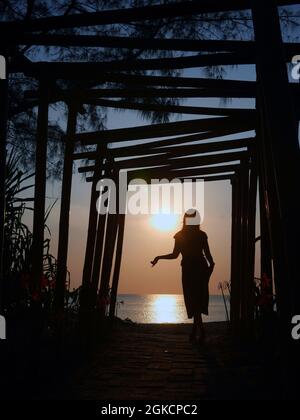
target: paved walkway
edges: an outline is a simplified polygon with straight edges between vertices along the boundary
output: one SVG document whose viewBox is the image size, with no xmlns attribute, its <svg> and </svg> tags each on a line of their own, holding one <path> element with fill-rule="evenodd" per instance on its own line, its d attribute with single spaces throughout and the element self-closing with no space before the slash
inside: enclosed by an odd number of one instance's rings
<svg viewBox="0 0 300 420">
<path fill-rule="evenodd" d="M 207 331 L 207 343 L 201 347 L 188 343 L 189 325 L 122 325 L 117 326 L 111 335 L 110 340 L 99 352 L 95 359 L 72 379 L 69 398 L 95 400 L 129 400 L 136 399 L 183 400 L 232 399 L 277 399 L 280 395 L 276 382 L 276 368 L 268 363 L 259 349 L 252 348 L 234 343 L 227 331 L 226 324 L 209 324 Z"/>
</svg>

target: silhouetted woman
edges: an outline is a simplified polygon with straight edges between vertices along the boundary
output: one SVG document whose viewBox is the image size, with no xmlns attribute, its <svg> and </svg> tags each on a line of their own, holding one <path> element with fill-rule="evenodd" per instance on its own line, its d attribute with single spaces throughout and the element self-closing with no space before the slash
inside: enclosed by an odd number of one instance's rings
<svg viewBox="0 0 300 420">
<path fill-rule="evenodd" d="M 154 267 L 160 259 L 170 260 L 177 258 L 181 252 L 182 256 L 182 281 L 185 304 L 189 320 L 194 318 L 193 328 L 190 337 L 190 341 L 195 341 L 199 332 L 199 343 L 204 341 L 205 335 L 202 318 L 202 314 L 208 315 L 209 293 L 208 285 L 210 276 L 214 268 L 215 264 L 211 255 L 209 247 L 207 234 L 200 229 L 200 215 L 197 210 L 191 209 L 185 213 L 183 221 L 183 229 L 174 235 L 175 241 L 174 251 L 170 254 L 158 256 L 151 262 Z"/>
</svg>

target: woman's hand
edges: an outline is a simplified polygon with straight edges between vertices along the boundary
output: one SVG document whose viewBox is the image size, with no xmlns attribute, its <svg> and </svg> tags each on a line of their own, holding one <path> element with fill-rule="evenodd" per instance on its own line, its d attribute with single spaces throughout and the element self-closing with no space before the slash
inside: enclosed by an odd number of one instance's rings
<svg viewBox="0 0 300 420">
<path fill-rule="evenodd" d="M 151 261 L 152 267 L 154 267 L 156 265 L 160 258 L 159 257 L 155 257 L 153 261 Z"/>
</svg>

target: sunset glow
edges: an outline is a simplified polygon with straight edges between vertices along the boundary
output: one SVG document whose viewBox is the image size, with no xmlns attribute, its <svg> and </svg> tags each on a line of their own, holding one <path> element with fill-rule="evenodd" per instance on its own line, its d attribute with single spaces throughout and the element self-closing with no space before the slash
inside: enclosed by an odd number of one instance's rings
<svg viewBox="0 0 300 420">
<path fill-rule="evenodd" d="M 178 215 L 167 213 L 158 213 L 160 214 L 153 215 L 150 220 L 151 226 L 160 231 L 173 231 L 176 227 L 178 223 Z"/>
</svg>

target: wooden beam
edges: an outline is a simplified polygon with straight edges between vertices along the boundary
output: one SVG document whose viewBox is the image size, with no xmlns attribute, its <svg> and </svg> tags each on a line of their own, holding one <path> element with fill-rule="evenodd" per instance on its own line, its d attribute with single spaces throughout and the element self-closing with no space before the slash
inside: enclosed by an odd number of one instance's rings
<svg viewBox="0 0 300 420">
<path fill-rule="evenodd" d="M 154 112 L 158 112 L 164 114 L 170 114 L 203 115 L 224 116 L 233 117 L 237 117 L 241 115 L 248 115 L 251 117 L 256 113 L 256 109 L 244 108 L 246 109 L 230 108 L 218 108 L 216 107 L 212 108 L 207 107 L 187 106 L 166 105 L 152 104 L 148 104 L 136 102 L 134 103 L 124 100 L 115 101 L 103 99 L 84 99 L 84 103 L 102 107 L 108 107 L 118 109 L 135 110 L 139 111 Z"/>
<path fill-rule="evenodd" d="M 238 242 L 238 233 L 239 221 L 238 208 L 239 198 L 238 194 L 239 188 L 237 176 L 234 176 L 231 181 L 232 189 L 232 216 L 231 239 L 231 285 L 230 302 L 230 318 L 232 327 L 235 332 L 239 330 L 240 312 L 240 286 L 238 278 L 238 257 L 239 253 Z"/>
<path fill-rule="evenodd" d="M 83 35 L 73 35 L 22 33 L 9 33 L 5 40 L 6 45 L 16 46 L 17 45 L 32 45 L 47 46 L 70 47 L 72 46 L 83 47 L 121 48 L 130 49 L 142 49 L 176 51 L 197 52 L 201 51 L 210 52 L 224 51 L 237 52 L 244 52 L 246 48 L 249 55 L 254 56 L 255 52 L 255 43 L 251 41 L 223 40 L 211 40 L 175 39 L 166 39 L 130 37 Z M 286 57 L 288 61 L 299 52 L 299 43 L 284 43 Z"/>
<path fill-rule="evenodd" d="M 6 45 L 24 45 L 28 44 L 32 45 L 70 47 L 70 46 L 85 47 L 94 47 L 113 48 L 162 50 L 175 51 L 198 52 L 200 51 L 215 52 L 219 51 L 244 52 L 246 48 L 249 54 L 255 54 L 255 44 L 251 41 L 245 41 L 209 40 L 177 39 L 163 39 L 131 37 L 107 36 L 83 35 L 38 34 L 26 33 L 21 35 L 18 33 L 12 33 L 6 38 Z"/>
<path fill-rule="evenodd" d="M 109 294 L 109 286 L 112 268 L 113 259 L 116 241 L 117 235 L 118 219 L 118 215 L 109 213 L 107 219 L 107 225 L 105 237 L 105 241 L 103 258 L 103 262 L 99 292 L 100 299 L 107 299 Z M 102 315 L 105 315 L 104 310 Z"/>
<path fill-rule="evenodd" d="M 41 286 L 41 280 L 43 272 L 44 239 L 45 219 L 46 179 L 47 146 L 48 134 L 48 86 L 45 80 L 41 80 L 40 83 L 39 104 L 37 121 L 36 142 L 36 158 L 35 167 L 36 165 L 35 178 L 34 209 L 33 216 L 33 231 L 32 254 L 32 291 L 39 294 Z"/>
<path fill-rule="evenodd" d="M 180 157 L 174 158 L 169 153 L 165 155 L 151 158 L 131 159 L 127 161 L 126 160 L 115 162 L 119 169 L 139 168 L 153 166 L 158 166 L 169 165 L 173 168 L 179 169 L 184 168 L 191 166 L 202 166 L 216 163 L 231 162 L 229 161 L 239 160 L 247 154 L 247 152 L 235 152 L 231 153 L 216 154 L 208 155 L 202 155 L 184 158 L 180 153 Z"/>
<path fill-rule="evenodd" d="M 231 153 L 227 153 L 210 155 L 202 155 L 195 157 L 181 158 L 173 158 L 168 154 L 157 156 L 152 157 L 137 159 L 132 159 L 115 162 L 117 168 L 121 170 L 128 169 L 140 168 L 153 167 L 155 166 L 160 167 L 167 166 L 171 168 L 176 169 L 192 167 L 196 167 L 227 162 L 239 160 L 243 158 L 248 155 L 248 152 L 235 152 Z M 79 173 L 92 172 L 95 170 L 95 165 L 88 166 L 79 168 Z"/>
<path fill-rule="evenodd" d="M 104 247 L 105 234 L 105 230 L 107 226 L 107 218 L 108 220 L 107 214 L 98 214 L 98 220 L 96 238 L 94 256 L 92 269 L 91 280 L 92 295 L 90 304 L 95 308 L 96 302 L 100 276 L 101 268 L 101 263 L 103 264 L 102 260 Z M 99 196 L 100 201 L 102 196 Z"/>
<path fill-rule="evenodd" d="M 118 84 L 118 85 L 141 86 L 139 87 L 154 86 L 196 88 L 210 88 L 233 89 L 246 88 L 255 90 L 257 83 L 253 81 L 222 79 L 187 77 L 157 76 L 133 74 L 121 73 L 100 73 L 95 80 L 94 78 L 93 86 L 95 86 L 95 82 L 101 84 L 109 82 Z M 84 83 L 83 87 L 73 89 L 73 91 L 61 90 L 55 89 L 54 94 L 76 92 L 88 91 L 86 86 Z M 37 92 L 33 91 L 25 91 L 24 97 L 33 99 L 37 98 Z"/>
<path fill-rule="evenodd" d="M 277 292 L 276 300 L 281 334 L 280 340 L 282 351 L 282 370 L 285 377 L 286 393 L 291 399 L 296 399 L 298 378 L 300 373 L 299 356 L 299 343 L 291 338 L 291 320 L 295 314 L 300 313 L 300 273 L 298 261 L 299 257 L 298 253 L 300 230 L 299 216 L 300 212 L 299 200 L 295 200 L 295 195 L 299 191 L 300 179 L 300 159 L 298 139 L 298 122 L 295 116 L 293 106 L 288 87 L 288 75 L 282 47 L 282 36 L 277 6 L 275 0 L 266 0 L 262 2 L 254 0 L 252 9 L 258 60 L 258 79 L 261 87 L 264 134 L 264 146 L 266 153 L 264 164 L 269 175 L 268 181 L 271 231 L 272 242 L 274 253 L 274 275 Z M 269 63 L 272 56 L 272 73 L 268 71 Z M 265 31 L 265 24 L 268 20 L 268 31 Z M 269 185 L 274 186 L 274 192 L 270 190 Z"/>
<path fill-rule="evenodd" d="M 98 77 L 100 72 L 124 71 L 134 70 L 132 71 L 144 70 L 183 69 L 222 65 L 255 64 L 255 62 L 245 54 L 225 53 L 198 55 L 174 58 L 154 59 L 121 60 L 102 62 L 35 62 L 31 64 L 19 63 L 13 63 L 11 66 L 11 73 L 21 72 L 30 77 L 39 77 L 47 73 L 49 79 L 56 79 L 58 78 L 72 80 L 91 80 Z"/>
<path fill-rule="evenodd" d="M 123 244 L 124 240 L 125 218 L 125 214 L 118 214 L 118 226 L 117 239 L 116 254 L 114 268 L 112 283 L 111 292 L 109 312 L 109 315 L 112 320 L 115 316 L 117 299 L 119 280 L 120 272 L 122 256 Z"/>
<path fill-rule="evenodd" d="M 170 147 L 160 147 L 152 148 L 151 143 L 147 143 L 143 149 L 135 149 L 135 146 L 126 148 L 112 148 L 107 150 L 108 155 L 116 159 L 116 158 L 125 157 L 142 156 L 169 153 L 174 155 L 174 151 L 178 156 L 183 155 L 205 153 L 209 153 L 214 151 L 218 151 L 245 148 L 254 143 L 254 137 L 249 137 L 249 138 L 221 141 L 222 142 L 217 141 L 213 142 L 190 145 L 189 146 L 177 144 Z M 97 152 L 82 152 L 74 155 L 74 159 L 87 160 L 95 160 L 97 156 Z"/>
<path fill-rule="evenodd" d="M 178 178 L 183 179 L 191 177 L 200 177 L 208 175 L 212 175 L 229 173 L 237 171 L 240 165 L 238 164 L 230 164 L 226 165 L 223 165 L 206 167 L 202 167 L 190 169 L 180 170 L 175 170 L 167 167 L 142 170 L 138 170 L 128 171 L 127 175 L 129 183 L 133 179 L 145 179 L 145 176 L 148 180 L 155 179 L 161 179 L 166 178 L 171 179 Z"/>
<path fill-rule="evenodd" d="M 274 0 L 267 0 L 260 4 L 258 0 L 253 0 L 253 16 L 259 63 L 258 67 L 259 79 L 263 100 L 266 124 L 266 132 L 269 140 L 266 144 L 268 157 L 265 165 L 270 167 L 270 172 L 274 178 L 277 206 L 280 210 L 280 225 L 272 225 L 272 235 L 278 238 L 277 242 L 281 248 L 275 256 L 276 276 L 280 284 L 279 288 L 278 305 L 282 305 L 281 315 L 284 326 L 283 330 L 288 341 L 290 319 L 293 314 L 300 312 L 300 286 L 297 280 L 300 276 L 299 266 L 297 262 L 297 251 L 300 232 L 299 216 L 300 212 L 299 202 L 294 200 L 294 192 L 299 190 L 300 180 L 300 157 L 298 139 L 298 122 L 295 116 L 292 102 L 288 86 L 288 75 L 283 55 L 282 38 L 277 8 Z M 265 20 L 269 20 L 267 36 L 263 35 L 263 29 Z M 273 57 L 272 66 L 273 70 L 271 76 L 268 71 L 268 60 Z M 276 85 L 276 91 L 272 88 Z"/>
<path fill-rule="evenodd" d="M 100 193 L 97 190 L 97 184 L 102 175 L 103 167 L 103 154 L 101 146 L 98 146 L 97 168 L 94 174 L 91 190 L 90 210 L 89 211 L 88 228 L 84 263 L 82 281 L 82 287 L 80 299 L 80 322 L 82 339 L 84 340 L 89 337 L 87 329 L 87 324 L 90 320 L 90 311 L 91 291 L 91 279 L 95 246 L 98 216 L 96 204 Z"/>
<path fill-rule="evenodd" d="M 65 144 L 64 162 L 61 197 L 58 243 L 57 270 L 55 293 L 55 297 L 54 302 L 57 313 L 61 313 L 64 311 L 65 293 L 66 286 L 67 264 L 68 247 L 69 237 L 69 222 L 70 214 L 71 194 L 73 170 L 73 160 L 72 158 L 74 150 L 74 142 L 71 140 L 76 131 L 77 113 L 77 108 L 70 104 L 68 111 L 69 113 L 67 127 L 67 140 Z"/>
<path fill-rule="evenodd" d="M 219 118 L 200 119 L 177 122 L 161 124 L 149 125 L 138 127 L 100 131 L 88 133 L 80 133 L 75 136 L 75 141 L 80 141 L 84 144 L 89 145 L 97 143 L 98 141 L 111 143 L 115 142 L 148 139 L 186 134 L 225 128 L 224 129 L 232 128 L 233 129 L 238 129 L 241 131 L 247 131 L 255 128 L 255 121 L 248 118 L 242 118 L 236 119 L 227 117 L 223 118 Z"/>
<path fill-rule="evenodd" d="M 181 178 L 176 176 L 176 180 L 179 180 L 181 183 L 186 182 L 194 182 L 200 179 L 205 182 L 218 182 L 231 181 L 232 177 L 234 177 L 234 173 L 230 172 L 222 175 L 202 176 L 189 176 Z M 139 178 L 135 180 L 135 185 L 140 185 L 145 183 L 145 182 L 152 185 L 158 183 L 147 175 L 145 175 L 141 178 Z M 174 177 L 169 175 L 165 175 L 167 176 L 163 176 L 159 182 L 161 184 L 165 182 L 172 182 L 174 179 Z M 143 182 L 139 183 L 139 180 Z"/>
<path fill-rule="evenodd" d="M 5 167 L 6 169 L 6 144 L 7 128 L 8 106 L 8 76 L 6 73 L 6 79 L 1 79 L 0 82 L 0 147 L 0 314 L 3 315 L 3 294 L 4 272 L 4 263 L 3 259 L 4 245 L 5 219 L 5 200 L 6 178 Z"/>
<path fill-rule="evenodd" d="M 183 17 L 191 15 L 221 12 L 235 10 L 243 10 L 251 8 L 251 0 L 229 0 L 225 2 L 218 0 L 202 0 L 201 3 L 198 1 L 185 1 L 181 3 L 175 3 L 142 7 L 138 8 L 131 8 L 108 10 L 97 12 L 76 14 L 65 16 L 54 16 L 50 17 L 25 20 L 14 22 L 1 22 L 0 27 L 0 31 L 4 33 L 47 31 L 56 29 L 75 28 L 99 25 L 108 25 L 120 23 L 130 23 L 140 21 L 145 21 L 178 17 Z M 297 4 L 298 0 L 279 0 L 278 5 L 284 5 Z"/>
<path fill-rule="evenodd" d="M 175 89 L 167 88 L 169 89 L 159 88 L 154 89 L 144 88 L 138 88 L 98 89 L 94 89 L 80 92 L 72 91 L 67 91 L 50 98 L 53 102 L 66 100 L 71 97 L 73 97 L 83 103 L 87 103 L 97 105 L 97 99 L 100 98 L 177 98 L 192 98 L 215 97 L 247 98 L 256 98 L 256 89 L 253 89 L 252 86 L 247 87 L 245 83 L 244 89 L 241 85 L 238 89 L 231 88 L 223 89 L 219 87 L 215 88 L 192 88 L 184 89 L 186 88 Z"/>
</svg>

